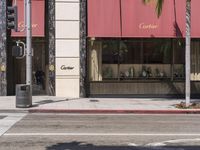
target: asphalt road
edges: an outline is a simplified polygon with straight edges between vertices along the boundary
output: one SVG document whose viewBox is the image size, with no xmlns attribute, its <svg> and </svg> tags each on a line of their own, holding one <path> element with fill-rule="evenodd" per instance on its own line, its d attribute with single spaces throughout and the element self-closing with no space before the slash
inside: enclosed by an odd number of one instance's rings
<svg viewBox="0 0 200 150">
<path fill-rule="evenodd" d="M 2 132 L 0 139 L 0 149 L 5 150 L 79 150 L 154 150 L 200 150 L 200 115 L 135 115 L 129 114 L 125 115 L 105 114 L 101 114 L 97 115 L 93 114 L 39 114 L 24 114 L 20 115 L 12 114 L 0 114 L 0 128 L 6 125 L 1 122 L 13 122 L 11 126 L 6 132 Z M 14 124 L 12 119 L 17 120 Z"/>
</svg>

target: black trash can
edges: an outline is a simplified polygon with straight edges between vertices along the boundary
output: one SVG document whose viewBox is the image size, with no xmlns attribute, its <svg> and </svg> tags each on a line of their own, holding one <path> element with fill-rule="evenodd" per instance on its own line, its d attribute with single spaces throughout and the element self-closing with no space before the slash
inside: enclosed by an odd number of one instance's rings
<svg viewBox="0 0 200 150">
<path fill-rule="evenodd" d="M 16 107 L 19 108 L 27 108 L 32 106 L 32 102 L 31 89 L 30 85 L 22 84 L 17 84 L 16 87 Z"/>
</svg>

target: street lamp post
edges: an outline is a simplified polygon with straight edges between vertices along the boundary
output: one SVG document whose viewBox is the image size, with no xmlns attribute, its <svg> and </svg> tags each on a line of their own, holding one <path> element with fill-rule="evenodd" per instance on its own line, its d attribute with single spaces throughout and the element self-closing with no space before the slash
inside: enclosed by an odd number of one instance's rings
<svg viewBox="0 0 200 150">
<path fill-rule="evenodd" d="M 185 72 L 186 76 L 185 91 L 186 106 L 188 107 L 190 104 L 190 97 L 191 93 L 190 95 L 191 90 L 190 75 L 191 70 L 190 65 L 191 65 L 190 61 L 191 61 L 190 57 L 192 56 L 190 56 L 191 46 L 190 48 L 191 42 L 191 34 L 190 36 L 191 30 L 191 2 L 192 1 L 188 0 L 186 2 L 186 44 L 185 61 L 186 68 Z"/>
<path fill-rule="evenodd" d="M 25 0 L 26 12 L 26 14 L 24 14 L 26 17 L 25 22 L 26 20 L 26 50 L 27 48 L 26 53 L 27 51 L 26 56 L 26 84 L 29 85 L 30 85 L 30 90 L 31 100 L 32 98 L 32 33 L 31 16 L 31 0 Z"/>
</svg>

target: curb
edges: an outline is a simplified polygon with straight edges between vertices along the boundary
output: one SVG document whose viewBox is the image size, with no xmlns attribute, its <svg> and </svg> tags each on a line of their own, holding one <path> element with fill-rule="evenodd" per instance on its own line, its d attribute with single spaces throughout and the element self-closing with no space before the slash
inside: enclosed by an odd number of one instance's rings
<svg viewBox="0 0 200 150">
<path fill-rule="evenodd" d="M 1 108 L 0 113 L 28 113 L 30 111 L 26 110 L 22 110 L 12 109 L 4 109 L 6 110 L 2 109 Z"/>
<path fill-rule="evenodd" d="M 118 114 L 200 114 L 200 109 L 196 109 L 180 110 L 109 110 L 89 109 L 85 110 L 77 109 L 29 109 L 28 112 L 31 113 L 79 113 L 96 114 L 111 114 L 109 113 Z"/>
</svg>

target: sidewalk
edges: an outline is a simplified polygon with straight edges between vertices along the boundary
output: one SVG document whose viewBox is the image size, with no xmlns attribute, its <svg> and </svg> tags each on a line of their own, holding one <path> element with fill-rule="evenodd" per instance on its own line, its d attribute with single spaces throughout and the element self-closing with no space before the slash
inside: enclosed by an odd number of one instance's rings
<svg viewBox="0 0 200 150">
<path fill-rule="evenodd" d="M 27 112 L 38 112 L 69 113 L 170 113 L 174 114 L 187 113 L 196 113 L 200 114 L 200 109 L 179 109 L 175 108 L 174 104 L 179 104 L 184 99 L 177 99 L 155 98 L 84 98 L 70 99 L 61 97 L 49 96 L 33 96 L 33 98 L 32 102 L 33 106 L 29 108 L 16 108 L 15 105 L 15 96 L 7 96 L 3 97 L 0 97 L 0 111 L 14 111 L 18 112 L 22 111 Z"/>
</svg>

